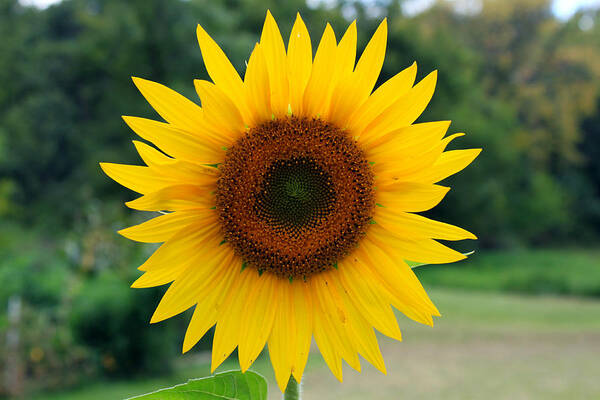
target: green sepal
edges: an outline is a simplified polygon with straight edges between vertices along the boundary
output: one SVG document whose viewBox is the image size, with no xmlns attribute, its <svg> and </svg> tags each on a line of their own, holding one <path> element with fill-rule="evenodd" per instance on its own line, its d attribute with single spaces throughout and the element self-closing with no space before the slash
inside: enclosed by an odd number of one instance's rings
<svg viewBox="0 0 600 400">
<path fill-rule="evenodd" d="M 223 245 L 223 244 L 227 243 L 227 240 L 225 239 L 223 240 L 219 243 L 219 245 Z"/>
<path fill-rule="evenodd" d="M 248 265 L 247 261 L 244 261 L 242 262 L 241 271 L 244 271 Z"/>
<path fill-rule="evenodd" d="M 258 269 L 258 275 L 261 276 L 263 276 L 261 275 L 265 272 L 264 271 L 263 269 Z"/>
<path fill-rule="evenodd" d="M 289 275 L 291 276 L 288 277 L 290 284 L 293 283 L 293 276 Z"/>
</svg>

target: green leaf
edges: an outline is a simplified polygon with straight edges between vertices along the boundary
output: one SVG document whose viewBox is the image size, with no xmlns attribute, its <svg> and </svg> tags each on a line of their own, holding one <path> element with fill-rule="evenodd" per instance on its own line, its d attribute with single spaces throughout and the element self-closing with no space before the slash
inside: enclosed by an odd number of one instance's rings
<svg viewBox="0 0 600 400">
<path fill-rule="evenodd" d="M 130 398 L 131 399 L 156 400 L 254 400 L 267 400 L 267 383 L 264 377 L 254 372 L 250 371 L 243 373 L 238 370 L 220 373 L 206 378 L 191 379 L 186 383 L 163 389 L 150 393 Z"/>
</svg>

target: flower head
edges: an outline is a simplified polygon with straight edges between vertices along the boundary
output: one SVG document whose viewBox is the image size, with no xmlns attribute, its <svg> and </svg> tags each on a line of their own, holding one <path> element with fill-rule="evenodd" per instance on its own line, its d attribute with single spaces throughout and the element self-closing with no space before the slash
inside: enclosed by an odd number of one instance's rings
<svg viewBox="0 0 600 400">
<path fill-rule="evenodd" d="M 307 359 L 312 336 L 335 377 L 342 378 L 341 360 L 360 370 L 358 353 L 384 373 L 385 367 L 373 328 L 392 338 L 402 339 L 391 305 L 418 322 L 432 325 L 432 316 L 440 315 L 405 260 L 427 263 L 448 263 L 466 257 L 434 240 L 475 239 L 474 235 L 462 229 L 417 215 L 438 205 L 449 189 L 435 183 L 465 168 L 479 154 L 479 149 L 444 151 L 449 142 L 462 134 L 446 136 L 449 121 L 413 124 L 431 99 L 436 81 L 435 71 L 415 85 L 416 67 L 415 63 L 374 90 L 385 55 L 387 25 L 384 19 L 356 63 L 356 26 L 353 21 L 339 42 L 328 24 L 313 56 L 310 37 L 299 14 L 290 35 L 287 51 L 274 18 L 268 12 L 262 34 L 251 54 L 243 81 L 218 45 L 199 25 L 197 34 L 204 61 L 212 82 L 195 80 L 202 107 L 157 83 L 134 77 L 135 84 L 166 123 L 134 117 L 123 117 L 132 130 L 162 151 L 141 142 L 133 142 L 146 166 L 101 163 L 103 170 L 112 178 L 143 196 L 126 204 L 135 210 L 161 211 L 165 214 L 119 232 L 125 237 L 142 242 L 165 242 L 139 269 L 145 272 L 132 286 L 138 288 L 170 284 L 150 322 L 159 322 L 195 306 L 182 348 L 187 351 L 215 324 L 211 369 L 215 370 L 237 347 L 242 371 L 247 370 L 267 343 L 278 383 L 283 390 L 291 374 L 300 382 Z"/>
</svg>

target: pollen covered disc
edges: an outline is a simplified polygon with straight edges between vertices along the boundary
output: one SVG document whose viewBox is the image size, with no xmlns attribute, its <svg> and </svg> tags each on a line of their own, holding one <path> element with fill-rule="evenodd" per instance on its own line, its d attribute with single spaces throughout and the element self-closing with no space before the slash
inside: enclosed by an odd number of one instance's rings
<svg viewBox="0 0 600 400">
<path fill-rule="evenodd" d="M 221 175 L 218 181 L 216 199 L 225 239 L 249 265 L 261 271 L 269 271 L 282 277 L 303 278 L 332 267 L 354 247 L 366 230 L 372 217 L 374 205 L 373 176 L 370 166 L 359 147 L 339 128 L 317 119 L 287 117 L 270 121 L 251 129 L 228 149 L 224 163 L 220 165 Z"/>
</svg>

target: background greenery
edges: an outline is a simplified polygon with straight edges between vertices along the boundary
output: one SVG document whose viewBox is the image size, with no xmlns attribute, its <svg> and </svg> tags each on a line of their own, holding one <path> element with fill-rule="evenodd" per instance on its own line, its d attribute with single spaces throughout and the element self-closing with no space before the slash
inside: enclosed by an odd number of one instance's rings
<svg viewBox="0 0 600 400">
<path fill-rule="evenodd" d="M 135 135 L 121 122 L 120 115 L 157 117 L 130 81 L 131 74 L 161 82 L 194 99 L 193 78 L 207 78 L 195 37 L 195 25 L 200 22 L 222 47 L 242 74 L 251 48 L 258 39 L 266 9 L 271 8 L 286 39 L 298 9 L 306 22 L 315 46 L 327 20 L 340 36 L 351 19 L 357 17 L 361 50 L 384 15 L 389 21 L 388 49 L 380 83 L 417 60 L 420 78 L 435 68 L 440 70 L 436 95 L 421 121 L 452 118 L 451 132 L 468 132 L 455 147 L 484 147 L 476 163 L 446 183 L 454 188 L 441 206 L 428 214 L 476 232 L 481 240 L 457 245 L 466 252 L 478 246 L 471 260 L 451 266 L 425 267 L 418 272 L 425 285 L 475 290 L 600 297 L 600 11 L 587 9 L 562 22 L 553 17 L 548 0 L 485 0 L 479 13 L 461 13 L 443 2 L 416 17 L 405 16 L 398 1 L 338 1 L 305 5 L 304 1 L 228 0 L 65 0 L 44 10 L 20 5 L 17 0 L 0 0 L 0 338 L 0 365 L 4 366 L 0 394 L 49 392 L 99 379 L 144 379 L 150 375 L 178 371 L 179 349 L 189 314 L 150 327 L 147 322 L 164 289 L 134 291 L 128 288 L 137 275 L 136 267 L 154 248 L 131 243 L 115 234 L 118 229 L 148 217 L 127 211 L 122 203 L 135 197 L 100 172 L 98 161 L 139 163 L 131 142 Z M 195 352 L 208 348 L 210 337 L 197 346 Z"/>
</svg>

